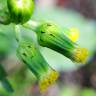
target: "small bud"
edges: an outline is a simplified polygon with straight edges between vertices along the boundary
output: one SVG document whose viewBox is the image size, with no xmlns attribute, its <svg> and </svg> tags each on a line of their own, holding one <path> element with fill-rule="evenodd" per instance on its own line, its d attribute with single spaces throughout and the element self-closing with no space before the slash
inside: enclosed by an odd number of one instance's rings
<svg viewBox="0 0 96 96">
<path fill-rule="evenodd" d="M 34 8 L 34 1 L 32 0 L 7 0 L 7 3 L 10 14 L 13 22 L 17 24 L 20 23 L 22 24 L 26 22 L 31 18 Z"/>
</svg>

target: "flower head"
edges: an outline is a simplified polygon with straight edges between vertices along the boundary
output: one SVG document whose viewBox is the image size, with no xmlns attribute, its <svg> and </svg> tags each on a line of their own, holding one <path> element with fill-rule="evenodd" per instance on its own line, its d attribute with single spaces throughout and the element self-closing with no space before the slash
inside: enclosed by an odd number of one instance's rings
<svg viewBox="0 0 96 96">
<path fill-rule="evenodd" d="M 42 46 L 50 48 L 62 54 L 67 57 L 73 61 L 80 63 L 84 63 L 86 60 L 88 53 L 87 49 L 79 47 L 79 45 L 74 42 L 67 37 L 69 36 L 64 34 L 66 33 L 62 32 L 61 28 L 60 28 L 56 25 L 50 22 L 45 22 L 43 23 L 38 27 L 36 31 L 37 31 L 37 35 L 39 44 Z"/>
<path fill-rule="evenodd" d="M 25 42 L 22 42 L 20 43 L 18 48 L 17 50 L 17 54 L 21 59 L 29 68 L 32 72 L 33 74 L 34 72 L 34 74 L 37 78 L 39 82 L 39 87 L 41 92 L 44 92 L 47 88 L 48 87 L 53 83 L 54 83 L 58 76 L 58 74 L 55 70 L 50 67 L 41 54 L 38 49 L 33 43 L 24 41 Z"/>
</svg>

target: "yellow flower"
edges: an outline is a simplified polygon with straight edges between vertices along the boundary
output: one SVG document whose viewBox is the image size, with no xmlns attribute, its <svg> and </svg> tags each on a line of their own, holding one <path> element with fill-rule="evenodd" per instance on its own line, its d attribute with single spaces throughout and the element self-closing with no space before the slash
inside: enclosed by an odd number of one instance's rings
<svg viewBox="0 0 96 96">
<path fill-rule="evenodd" d="M 79 32 L 77 28 L 73 27 L 71 29 L 70 27 L 69 38 L 74 42 L 76 42 L 79 37 Z"/>
<path fill-rule="evenodd" d="M 67 28 L 65 28 L 62 30 L 63 32 L 71 41 L 76 42 L 79 37 L 79 32 L 77 28 L 73 27 L 69 29 Z"/>
<path fill-rule="evenodd" d="M 55 70 L 51 70 L 46 74 L 43 75 L 45 76 L 42 76 L 39 82 L 39 87 L 41 92 L 44 92 L 49 86 L 53 84 L 58 77 L 58 72 L 55 71 Z"/>
<path fill-rule="evenodd" d="M 73 53 L 73 57 L 76 62 L 86 63 L 86 57 L 88 56 L 88 52 L 86 48 L 79 48 L 75 49 Z"/>
</svg>

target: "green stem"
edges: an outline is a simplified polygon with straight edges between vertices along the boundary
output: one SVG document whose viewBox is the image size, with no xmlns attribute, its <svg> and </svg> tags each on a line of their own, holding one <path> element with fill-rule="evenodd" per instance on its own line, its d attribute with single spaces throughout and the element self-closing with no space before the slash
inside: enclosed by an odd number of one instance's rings
<svg viewBox="0 0 96 96">
<path fill-rule="evenodd" d="M 9 92 L 13 92 L 12 86 L 11 85 L 7 79 L 6 78 L 7 74 L 4 69 L 2 65 L 0 63 L 0 79 L 2 82 L 3 87 Z"/>
<path fill-rule="evenodd" d="M 39 22 L 33 21 L 31 20 L 26 23 L 22 25 L 24 26 L 24 27 L 34 31 L 34 33 L 39 24 Z"/>
<path fill-rule="evenodd" d="M 16 40 L 18 43 L 21 39 L 20 28 L 20 26 L 19 25 L 14 25 L 15 33 Z"/>
<path fill-rule="evenodd" d="M 9 92 L 12 93 L 13 91 L 13 89 L 11 85 L 7 79 L 5 77 L 2 81 L 2 84 L 5 89 Z"/>
</svg>

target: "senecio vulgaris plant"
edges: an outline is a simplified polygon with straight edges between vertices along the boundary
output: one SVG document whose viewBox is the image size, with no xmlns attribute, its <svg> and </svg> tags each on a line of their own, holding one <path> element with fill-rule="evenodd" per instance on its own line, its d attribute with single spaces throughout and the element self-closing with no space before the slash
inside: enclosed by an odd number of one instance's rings
<svg viewBox="0 0 96 96">
<path fill-rule="evenodd" d="M 43 92 L 52 84 L 53 84 L 58 77 L 58 75 L 59 73 L 50 66 L 49 65 L 44 58 L 40 52 L 38 47 L 36 46 L 35 42 L 26 40 L 21 36 L 20 28 L 19 25 L 20 25 L 33 31 L 36 33 L 37 37 L 38 44 L 44 47 L 47 47 L 58 52 L 59 53 L 65 56 L 71 60 L 78 63 L 85 63 L 87 58 L 88 52 L 86 48 L 83 48 L 79 46 L 76 42 L 76 39 L 77 41 L 79 35 L 78 31 L 74 28 L 70 29 L 65 28 L 64 30 L 61 29 L 59 25 L 54 24 L 53 22 L 46 21 L 40 22 L 42 21 L 34 21 L 30 19 L 33 13 L 35 5 L 34 0 L 7 0 L 7 9 L 3 11 L 2 9 L 1 11 L 2 15 L 1 18 L 0 23 L 6 25 L 13 23 L 15 27 L 14 27 L 15 29 L 16 39 L 18 43 L 17 54 L 18 58 L 24 63 L 25 63 L 28 68 L 32 71 L 37 78 L 39 85 L 40 91 Z M 1 71 L 0 72 L 0 79 L 1 81 L 3 77 L 5 78 L 6 76 L 4 72 L 4 70 L 3 70 Z M 9 86 L 13 93 L 11 86 L 11 85 Z M 2 73 L 4 73 L 4 77 L 3 75 L 1 76 Z M 0 67 L 0 68 L 4 69 L 1 67 Z"/>
</svg>

